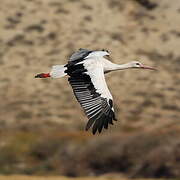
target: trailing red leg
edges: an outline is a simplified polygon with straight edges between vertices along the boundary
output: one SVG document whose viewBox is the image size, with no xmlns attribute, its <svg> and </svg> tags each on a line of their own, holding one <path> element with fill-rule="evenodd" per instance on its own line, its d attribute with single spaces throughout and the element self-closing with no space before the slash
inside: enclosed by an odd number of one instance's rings
<svg viewBox="0 0 180 180">
<path fill-rule="evenodd" d="M 51 77 L 50 74 L 51 73 L 41 73 L 39 74 L 38 74 L 34 77 L 37 78 L 46 78 Z"/>
</svg>

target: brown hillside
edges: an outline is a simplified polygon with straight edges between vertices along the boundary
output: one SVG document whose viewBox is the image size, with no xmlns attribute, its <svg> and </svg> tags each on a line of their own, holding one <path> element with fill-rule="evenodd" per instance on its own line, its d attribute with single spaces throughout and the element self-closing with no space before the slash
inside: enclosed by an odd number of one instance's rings
<svg viewBox="0 0 180 180">
<path fill-rule="evenodd" d="M 111 0 L 102 1 L 98 0 L 85 1 L 67 0 L 58 1 L 54 0 L 2 0 L 0 10 L 1 25 L 0 30 L 0 55 L 1 69 L 0 76 L 1 80 L 0 93 L 1 100 L 0 117 L 1 127 L 16 127 L 33 125 L 37 127 L 46 124 L 58 123 L 62 127 L 66 126 L 71 129 L 83 128 L 87 118 L 84 116 L 80 107 L 76 102 L 66 78 L 53 80 L 39 80 L 33 78 L 35 74 L 43 71 L 48 72 L 52 65 L 66 63 L 68 56 L 80 47 L 92 49 L 109 49 L 111 53 L 111 59 L 117 63 L 123 63 L 133 60 L 139 60 L 146 64 L 152 65 L 158 68 L 158 72 L 139 70 L 129 70 L 122 72 L 115 72 L 107 76 L 107 81 L 113 95 L 116 106 L 116 112 L 119 120 L 113 130 L 121 128 L 136 129 L 150 129 L 174 126 L 179 125 L 180 109 L 180 93 L 179 70 L 180 54 L 179 50 L 180 42 L 180 33 L 178 28 L 180 24 L 179 11 L 180 5 L 179 1 L 160 0 L 156 8 L 149 11 L 134 1 L 130 0 L 125 0 L 121 1 Z"/>
<path fill-rule="evenodd" d="M 91 142 L 92 135 L 83 131 L 87 120 L 80 106 L 77 102 L 68 83 L 67 78 L 57 79 L 35 79 L 34 75 L 41 72 L 49 72 L 52 65 L 65 64 L 71 54 L 79 48 L 98 49 L 108 49 L 111 53 L 110 59 L 114 62 L 119 64 L 128 62 L 132 60 L 138 60 L 145 64 L 156 67 L 159 71 L 139 70 L 129 70 L 114 72 L 106 76 L 108 85 L 114 98 L 115 109 L 118 122 L 106 131 L 94 137 L 98 143 L 89 144 L 81 155 L 85 157 L 89 154 L 88 147 L 95 153 L 95 149 L 102 143 L 102 147 L 106 149 L 111 141 L 118 145 L 119 151 L 124 147 L 121 141 L 114 137 L 128 138 L 127 146 L 131 148 L 131 143 L 135 143 L 134 147 L 139 148 L 141 153 L 126 152 L 125 156 L 132 157 L 133 166 L 129 165 L 123 172 L 137 172 L 129 174 L 133 177 L 172 177 L 179 177 L 179 153 L 178 149 L 180 138 L 180 51 L 180 0 L 149 0 L 153 4 L 148 4 L 141 0 L 24 0 L 1 0 L 0 11 L 0 100 L 0 153 L 6 153 L 0 160 L 0 164 L 8 164 L 1 169 L 0 173 L 27 173 L 26 167 L 29 162 L 17 171 L 18 167 L 9 168 L 11 157 L 14 164 L 20 164 L 22 154 L 18 154 L 14 160 L 16 153 L 23 152 L 23 156 L 31 157 L 31 145 L 36 145 L 39 133 L 42 139 L 53 132 L 59 132 L 58 138 L 66 136 L 74 137 L 74 133 L 82 138 L 86 138 Z M 72 172 L 76 175 L 98 174 L 110 172 L 106 168 L 102 167 L 103 161 L 99 163 L 100 170 L 96 171 L 89 158 L 85 165 L 87 169 L 82 172 Z M 142 147 L 147 141 L 156 151 L 150 153 L 148 147 L 145 151 L 149 156 L 145 158 L 146 162 L 139 161 L 134 157 L 144 154 Z M 162 158 L 156 164 L 163 168 L 167 156 L 170 163 L 163 170 L 152 166 L 157 157 Z M 23 134 L 24 139 L 18 136 L 16 140 L 11 141 L 10 137 L 15 138 L 18 131 L 27 131 L 33 134 Z M 53 166 L 57 175 L 60 171 L 68 176 L 69 168 L 59 170 L 57 164 Z M 106 162 L 111 168 L 111 156 Z M 148 172 L 144 171 L 144 167 L 152 167 Z M 79 141 L 77 137 L 74 143 L 76 148 Z M 157 148 L 163 140 L 162 150 Z M 24 148 L 20 150 L 18 145 L 19 141 Z M 124 154 L 120 151 L 118 155 L 123 158 Z M 140 137 L 146 138 L 138 144 Z M 114 149 L 109 151 L 110 156 L 114 153 Z M 50 142 L 54 143 L 55 133 Z M 43 141 L 42 146 L 50 144 Z M 50 145 L 50 149 L 54 150 L 54 145 Z M 30 160 L 30 165 L 36 162 Z M 48 159 L 52 155 L 47 153 Z M 168 173 L 163 172 L 170 168 Z M 162 137 L 156 140 L 156 136 Z M 107 142 L 103 144 L 107 136 Z M 30 145 L 26 146 L 26 140 Z M 166 156 L 160 156 L 165 152 Z M 34 171 L 38 174 L 38 168 Z M 83 158 L 79 161 L 84 163 Z M 152 143 L 157 140 L 157 144 Z M 141 161 L 145 157 L 140 157 Z M 67 150 L 63 143 L 63 147 Z"/>
<path fill-rule="evenodd" d="M 116 106 L 116 111 L 119 121 L 113 129 L 117 128 L 144 129 L 160 128 L 178 125 L 180 116 L 180 93 L 179 70 L 180 54 L 179 50 L 180 44 L 180 33 L 178 28 L 180 24 L 179 11 L 180 5 L 179 1 L 160 0 L 156 8 L 150 11 L 141 6 L 137 2 L 130 0 L 117 1 L 115 0 L 108 0 L 104 1 L 98 0 L 85 1 L 67 0 L 58 1 L 54 0 L 2 0 L 0 10 L 1 25 L 0 30 L 0 55 L 1 69 L 0 76 L 1 80 L 0 93 L 1 101 L 0 116 L 1 127 L 16 127 L 32 125 L 41 126 L 46 123 L 57 123 L 62 126 L 67 126 L 72 129 L 83 128 L 87 118 L 84 116 L 80 107 L 76 102 L 66 78 L 53 80 L 39 80 L 33 78 L 35 74 L 43 71 L 48 72 L 52 65 L 66 63 L 68 56 L 79 48 L 100 49 L 104 48 L 110 50 L 112 60 L 117 63 L 123 63 L 133 60 L 139 60 L 146 64 L 152 65 L 158 68 L 158 72 L 139 70 L 129 70 L 122 72 L 115 72 L 107 76 L 107 81 L 113 95 Z"/>
</svg>

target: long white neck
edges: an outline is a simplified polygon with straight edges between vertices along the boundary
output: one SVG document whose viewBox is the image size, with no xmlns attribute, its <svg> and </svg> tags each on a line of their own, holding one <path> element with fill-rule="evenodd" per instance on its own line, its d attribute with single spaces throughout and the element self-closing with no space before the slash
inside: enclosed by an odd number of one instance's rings
<svg viewBox="0 0 180 180">
<path fill-rule="evenodd" d="M 131 64 L 130 63 L 122 64 L 121 65 L 115 64 L 107 60 L 105 61 L 103 62 L 105 62 L 104 65 L 104 70 L 106 73 L 109 72 L 118 70 L 122 70 L 126 69 L 131 68 Z"/>
<path fill-rule="evenodd" d="M 132 67 L 128 64 L 130 63 L 125 63 L 127 64 L 123 64 L 119 65 L 120 64 L 114 64 L 112 67 L 111 65 L 112 71 L 118 70 L 122 70 L 127 69 Z"/>
</svg>

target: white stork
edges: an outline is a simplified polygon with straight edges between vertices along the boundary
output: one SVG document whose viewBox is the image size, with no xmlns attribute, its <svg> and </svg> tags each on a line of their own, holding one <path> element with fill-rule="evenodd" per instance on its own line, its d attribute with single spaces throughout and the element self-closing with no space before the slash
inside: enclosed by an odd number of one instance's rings
<svg viewBox="0 0 180 180">
<path fill-rule="evenodd" d="M 106 83 L 104 74 L 112 71 L 133 68 L 150 69 L 155 70 L 155 68 L 149 67 L 144 65 L 137 61 L 133 61 L 122 65 L 115 64 L 103 57 L 105 56 L 109 56 L 109 52 L 107 50 L 95 51 L 90 50 L 86 49 L 80 49 L 73 54 L 69 59 L 68 63 L 64 65 L 59 65 L 53 66 L 50 73 L 45 73 L 37 74 L 34 78 L 48 78 L 46 77 L 59 78 L 65 76 L 69 76 L 68 80 L 73 90 L 75 96 L 77 100 L 80 104 L 84 110 L 89 120 L 86 126 L 87 131 L 92 125 L 92 131 L 94 135 L 98 130 L 100 134 L 103 127 L 107 130 L 109 124 L 113 124 L 113 120 L 117 121 L 116 120 L 113 105 L 113 99 L 111 94 L 108 88 Z"/>
</svg>

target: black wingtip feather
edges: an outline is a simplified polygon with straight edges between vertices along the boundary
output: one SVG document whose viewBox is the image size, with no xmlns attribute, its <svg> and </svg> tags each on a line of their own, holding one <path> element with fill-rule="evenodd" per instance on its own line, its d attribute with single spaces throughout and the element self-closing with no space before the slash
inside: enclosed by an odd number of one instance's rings
<svg viewBox="0 0 180 180">
<path fill-rule="evenodd" d="M 89 121 L 88 121 L 85 129 L 86 131 L 89 130 L 89 129 L 95 121 L 95 119 L 89 119 Z"/>
<path fill-rule="evenodd" d="M 108 129 L 108 125 L 111 124 L 111 125 L 115 124 L 113 122 L 114 119 L 116 121 L 114 114 L 114 113 L 112 110 L 108 115 L 102 114 L 99 116 L 94 117 L 96 118 L 89 119 L 89 120 L 87 124 L 85 129 L 87 130 L 85 131 L 89 130 L 90 127 L 93 126 L 92 128 L 92 132 L 94 136 L 98 130 L 99 133 L 101 133 L 103 128 L 106 129 Z"/>
<path fill-rule="evenodd" d="M 97 119 L 93 126 L 92 131 L 94 135 L 97 131 L 98 129 L 98 123 L 99 123 Z"/>
<path fill-rule="evenodd" d="M 99 121 L 98 127 L 99 125 L 98 129 L 98 132 L 101 133 L 104 123 L 106 119 L 106 117 L 105 116 L 101 117 L 101 119 Z"/>
<path fill-rule="evenodd" d="M 116 116 L 115 118 L 115 113 L 113 111 L 113 120 L 116 121 L 117 121 Z"/>
<path fill-rule="evenodd" d="M 92 130 L 93 135 L 95 135 L 97 131 L 98 132 L 101 133 L 103 128 L 108 129 L 108 124 L 114 124 L 112 123 L 114 122 L 110 122 L 109 117 L 103 114 L 100 118 L 90 119 L 89 120 L 87 124 L 85 129 L 86 131 L 90 129 L 89 128 L 93 125 Z M 112 117 L 111 120 L 112 121 Z"/>
<path fill-rule="evenodd" d="M 89 117 L 91 116 L 87 117 L 91 119 L 88 120 L 86 127 L 86 131 L 87 130 L 94 124 L 97 119 L 99 119 L 100 115 L 100 113 L 97 114 L 91 118 Z M 99 110 L 95 111 L 95 114 L 97 111 Z"/>
<path fill-rule="evenodd" d="M 104 128 L 107 129 L 108 129 L 108 119 L 106 119 L 106 121 L 104 123 Z"/>
</svg>

